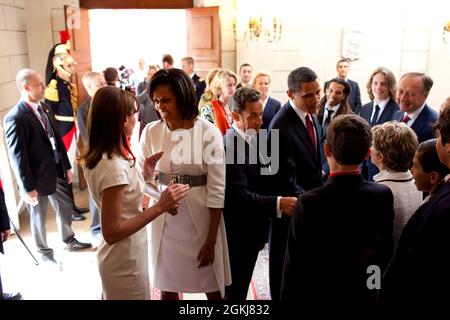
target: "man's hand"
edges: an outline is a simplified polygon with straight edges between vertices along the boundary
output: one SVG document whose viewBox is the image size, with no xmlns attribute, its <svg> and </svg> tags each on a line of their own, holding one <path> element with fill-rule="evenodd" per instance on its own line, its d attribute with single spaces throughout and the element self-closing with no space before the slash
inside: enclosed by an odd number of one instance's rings
<svg viewBox="0 0 450 320">
<path fill-rule="evenodd" d="M 6 231 L 1 231 L 0 234 L 0 241 L 4 242 L 7 241 L 8 238 L 10 234 L 10 230 L 4 230 Z"/>
<path fill-rule="evenodd" d="M 294 211 L 297 202 L 297 198 L 293 197 L 281 197 L 280 202 L 280 207 L 281 211 L 289 215 L 292 215 Z"/>
<path fill-rule="evenodd" d="M 70 170 L 67 170 L 67 178 L 68 184 L 71 184 L 73 180 L 73 175 L 72 170 L 68 169 Z"/>
<path fill-rule="evenodd" d="M 29 192 L 28 191 L 24 199 L 26 203 L 32 205 L 32 206 L 36 206 L 38 203 L 38 195 L 36 190 L 33 190 Z"/>
</svg>

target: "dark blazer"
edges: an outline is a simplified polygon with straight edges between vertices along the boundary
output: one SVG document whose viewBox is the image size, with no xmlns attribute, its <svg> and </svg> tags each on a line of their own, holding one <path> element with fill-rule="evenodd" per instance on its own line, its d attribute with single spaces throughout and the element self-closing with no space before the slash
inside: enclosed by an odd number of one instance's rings
<svg viewBox="0 0 450 320">
<path fill-rule="evenodd" d="M 142 94 L 137 97 L 140 103 L 139 118 L 140 126 L 139 133 L 139 137 L 147 124 L 154 121 L 159 120 L 157 111 L 156 110 L 154 106 L 153 102 L 149 97 L 147 93 L 148 92 L 143 92 Z"/>
<path fill-rule="evenodd" d="M 352 80 L 348 79 L 347 80 L 348 84 L 349 82 L 350 88 L 350 92 L 348 97 L 347 100 L 350 106 L 355 114 L 359 114 L 361 107 L 362 103 L 361 102 L 361 96 L 359 87 L 358 83 Z"/>
<path fill-rule="evenodd" d="M 147 90 L 148 83 L 147 80 L 143 80 L 145 81 L 140 82 L 137 87 L 136 90 L 136 96 L 139 96 L 140 95 Z"/>
<path fill-rule="evenodd" d="M 48 136 L 39 120 L 32 110 L 27 106 L 25 102 L 21 101 L 11 109 L 5 117 L 4 121 L 5 131 L 5 136 L 12 164 L 21 193 L 22 194 L 36 189 L 39 196 L 45 196 L 55 193 L 58 174 L 65 174 L 66 170 L 72 169 L 52 111 L 49 106 L 41 102 L 42 108 L 49 118 L 49 122 L 54 132 L 60 159 L 60 163 L 63 167 L 63 170 L 58 170 L 58 166 L 55 164 L 53 150 Z"/>
<path fill-rule="evenodd" d="M 387 104 L 383 111 L 377 120 L 376 125 L 382 124 L 389 121 L 394 120 L 394 116 L 399 110 L 399 106 L 394 100 L 390 99 Z M 363 163 L 361 172 L 362 172 L 363 177 L 370 181 L 373 181 L 373 176 L 380 172 L 378 169 L 371 161 L 370 156 L 369 159 Z M 360 116 L 366 120 L 370 125 L 373 108 L 373 100 L 363 106 L 360 112 Z"/>
<path fill-rule="evenodd" d="M 450 261 L 449 257 L 450 247 L 450 182 L 446 182 L 442 187 L 428 202 L 419 207 L 403 229 L 395 255 L 384 276 L 382 286 L 382 300 L 386 303 L 395 306 L 408 306 L 408 310 L 419 308 L 431 304 L 438 304 L 442 306 L 447 306 L 450 299 Z"/>
<path fill-rule="evenodd" d="M 330 176 L 325 185 L 300 195 L 290 226 L 282 279 L 281 299 L 294 300 L 303 305 L 319 305 L 327 306 L 340 303 L 340 307 L 351 305 L 356 306 L 372 305 L 377 295 L 377 291 L 368 289 L 366 283 L 370 275 L 366 269 L 373 264 L 379 266 L 382 273 L 391 257 L 393 246 L 392 234 L 394 214 L 393 205 L 393 195 L 388 187 L 367 182 L 361 175 L 350 175 Z"/>
<path fill-rule="evenodd" d="M 205 81 L 200 79 L 200 77 L 196 74 L 194 72 L 192 79 L 194 83 L 195 87 L 197 101 L 197 105 L 200 100 L 200 99 L 203 94 L 206 87 L 206 85 Z"/>
<path fill-rule="evenodd" d="M 91 100 L 89 96 L 79 107 L 77 111 L 77 125 L 80 132 L 80 135 L 82 139 L 83 144 L 86 145 L 88 141 L 87 136 L 87 117 Z"/>
<path fill-rule="evenodd" d="M 389 121 L 394 120 L 394 116 L 397 111 L 399 111 L 399 107 L 398 105 L 394 100 L 390 99 L 387 104 L 377 121 L 376 125 L 381 124 L 382 124 Z M 372 101 L 362 106 L 362 107 L 359 115 L 363 118 L 370 124 L 371 118 L 373 111 L 373 101 Z"/>
<path fill-rule="evenodd" d="M 261 129 L 268 129 L 271 121 L 275 115 L 280 109 L 281 107 L 281 103 L 277 100 L 270 97 L 269 97 L 265 107 L 264 110 L 262 119 L 263 121 L 263 125 L 262 123 Z"/>
<path fill-rule="evenodd" d="M 316 118 L 313 116 L 313 121 L 316 131 L 316 142 L 317 148 L 315 149 L 304 124 L 288 102 L 280 110 L 273 119 L 269 127 L 270 131 L 270 143 L 278 143 L 275 148 L 271 147 L 269 150 L 273 149 L 278 150 L 279 167 L 272 179 L 271 187 L 272 185 L 273 194 L 283 196 L 291 196 L 296 197 L 303 192 L 317 187 L 322 185 L 322 171 L 319 140 L 320 128 Z M 290 216 L 283 213 L 281 218 L 272 218 L 271 223 L 269 236 L 270 264 L 269 268 L 270 286 L 272 299 L 278 300 L 280 296 L 281 278 Z M 271 141 L 276 134 L 274 130 L 278 130 L 279 136 L 279 141 Z M 272 170 L 277 170 L 272 163 Z M 273 163 L 274 154 L 271 154 Z"/>
<path fill-rule="evenodd" d="M 320 126 L 313 115 L 313 121 L 316 131 L 316 142 L 317 148 L 315 150 L 307 131 L 306 127 L 288 102 L 286 103 L 274 117 L 269 127 L 269 130 L 278 129 L 279 135 L 279 169 L 275 176 L 273 190 L 277 190 L 278 194 L 285 196 L 297 196 L 301 193 L 319 186 L 323 183 L 322 179 L 321 162 L 319 143 Z"/>
<path fill-rule="evenodd" d="M 10 230 L 10 226 L 9 217 L 5 201 L 4 193 L 2 188 L 0 188 L 0 231 L 3 232 Z M 0 239 L 0 253 L 4 253 L 3 244 L 3 242 L 1 238 Z M 1 285 L 0 283 L 0 287 L 1 289 Z"/>
<path fill-rule="evenodd" d="M 436 111 L 431 108 L 425 103 L 425 107 L 411 126 L 411 127 L 418 136 L 419 143 L 431 139 L 435 137 L 434 130 L 432 126 L 437 120 L 438 115 Z M 394 114 L 394 120 L 402 121 L 405 112 L 399 111 Z"/>
<path fill-rule="evenodd" d="M 347 101 L 350 106 L 352 110 L 355 114 L 359 114 L 361 109 L 362 104 L 361 101 L 361 96 L 359 87 L 358 83 L 352 80 L 348 79 L 346 80 L 350 87 L 350 92 L 347 98 Z M 328 88 L 329 81 L 325 81 L 324 88 Z"/>
<path fill-rule="evenodd" d="M 266 166 L 259 160 L 257 144 L 253 142 L 251 146 L 236 132 L 234 128 L 230 128 L 224 138 L 224 145 L 228 161 L 226 165 L 226 182 L 224 216 L 226 226 L 232 278 L 231 290 L 228 291 L 228 298 L 235 300 L 245 300 L 258 254 L 266 243 L 269 226 L 269 216 L 274 216 L 276 212 L 277 196 L 271 196 L 269 192 L 269 176 L 261 174 L 261 169 Z M 254 152 L 256 163 L 251 163 L 250 153 Z"/>
</svg>

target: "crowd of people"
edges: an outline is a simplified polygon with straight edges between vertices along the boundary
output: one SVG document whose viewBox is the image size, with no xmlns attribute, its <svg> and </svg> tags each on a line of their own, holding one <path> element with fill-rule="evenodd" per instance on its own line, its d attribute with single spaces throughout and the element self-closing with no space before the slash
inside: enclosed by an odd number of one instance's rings
<svg viewBox="0 0 450 320">
<path fill-rule="evenodd" d="M 164 55 L 161 68 L 150 64 L 144 79 L 130 90 L 117 85 L 117 69 L 109 68 L 102 73 L 89 72 L 84 75 L 83 84 L 89 96 L 77 109 L 74 100 L 76 90 L 70 82 L 74 64 L 65 50 L 64 56 L 51 61 L 58 66 L 56 77 L 46 84 L 37 72 L 30 69 L 20 70 L 16 79 L 22 98 L 5 117 L 5 135 L 12 165 L 29 212 L 32 234 L 42 260 L 56 263 L 52 249 L 47 246 L 45 228 L 48 199 L 56 211 L 62 239 L 70 250 L 81 250 L 92 246 L 76 239 L 71 227 L 74 206 L 71 183 L 74 155 L 70 154 L 76 118 L 83 148 L 77 156 L 89 188 L 89 207 L 93 217 L 91 231 L 100 241 L 97 252 L 103 299 L 150 299 L 150 283 L 161 291 L 162 300 L 178 300 L 180 292 L 205 293 L 209 300 L 245 300 L 259 251 L 269 243 L 269 281 L 272 300 L 296 300 L 300 305 L 333 304 L 373 307 L 377 305 L 412 306 L 426 302 L 440 302 L 449 298 L 450 264 L 447 256 L 450 249 L 450 117 L 449 98 L 444 101 L 439 113 L 425 103 L 434 82 L 427 74 L 408 72 L 397 81 L 390 69 L 378 66 L 370 76 L 367 85 L 370 102 L 362 106 L 359 85 L 348 78 L 351 62 L 343 58 L 336 63 L 337 76 L 321 85 L 316 73 L 308 67 L 294 68 L 287 78 L 287 103 L 283 104 L 270 96 L 271 74 L 261 71 L 254 74 L 249 63 L 241 65 L 238 75 L 229 69 L 215 68 L 202 80 L 194 71 L 193 57 L 181 59 L 182 69 L 174 68 L 172 56 Z M 130 142 L 137 120 L 140 126 L 138 146 L 132 146 Z M 2 234 L 5 241 L 9 226 L 5 226 Z M 369 270 L 375 270 L 372 284 Z M 56 46 L 56 54 L 63 52 Z"/>
</svg>

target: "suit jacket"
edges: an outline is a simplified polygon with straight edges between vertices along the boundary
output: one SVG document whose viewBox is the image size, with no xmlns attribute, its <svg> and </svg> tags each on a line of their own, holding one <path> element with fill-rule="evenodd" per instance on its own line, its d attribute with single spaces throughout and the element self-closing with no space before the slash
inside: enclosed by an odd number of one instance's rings
<svg viewBox="0 0 450 320">
<path fill-rule="evenodd" d="M 377 265 L 383 271 L 392 255 L 392 233 L 394 214 L 392 193 L 388 187 L 367 182 L 361 175 L 351 175 L 330 176 L 325 185 L 304 193 L 300 196 L 290 225 L 282 279 L 281 299 L 296 300 L 303 305 L 327 305 L 341 303 L 341 307 L 350 305 L 371 305 L 377 294 L 376 290 L 368 290 L 366 283 L 369 276 L 366 269 L 371 265 Z"/>
<path fill-rule="evenodd" d="M 438 115 L 436 111 L 431 108 L 425 103 L 425 106 L 411 126 L 411 127 L 417 135 L 419 143 L 431 139 L 435 137 L 434 130 L 432 126 L 437 120 Z M 405 112 L 399 111 L 394 114 L 394 120 L 402 121 Z"/>
<path fill-rule="evenodd" d="M 146 91 L 148 84 L 147 80 L 143 80 L 145 81 L 140 82 L 137 87 L 136 90 L 136 96 L 138 96 L 142 94 L 142 93 Z"/>
<path fill-rule="evenodd" d="M 203 94 L 206 87 L 206 85 L 205 81 L 200 79 L 200 77 L 196 74 L 194 72 L 192 79 L 194 83 L 195 87 L 197 101 L 197 105 L 201 98 L 201 97 Z"/>
<path fill-rule="evenodd" d="M 139 119 L 138 119 L 140 123 L 139 136 L 140 136 L 144 128 L 148 123 L 159 120 L 158 114 L 151 99 L 149 97 L 147 93 L 148 92 L 143 92 L 142 94 L 138 96 L 138 99 L 140 103 L 139 115 Z"/>
<path fill-rule="evenodd" d="M 400 306 L 406 305 L 414 308 L 430 304 L 439 304 L 443 303 L 447 306 L 450 296 L 450 261 L 449 257 L 450 247 L 450 182 L 446 182 L 442 187 L 431 199 L 420 207 L 409 220 L 402 232 L 397 250 L 394 257 L 385 274 L 382 285 L 382 295 L 384 302 Z"/>
<path fill-rule="evenodd" d="M 387 104 L 383 111 L 379 117 L 375 125 L 382 124 L 389 121 L 394 120 L 394 116 L 397 111 L 399 111 L 399 107 L 398 105 L 394 100 L 390 99 Z M 362 107 L 359 115 L 363 118 L 370 124 L 373 111 L 373 101 L 372 101 L 362 106 Z"/>
<path fill-rule="evenodd" d="M 3 232 L 9 230 L 10 230 L 10 225 L 9 218 L 5 201 L 3 189 L 1 187 L 0 189 L 0 231 Z M 4 254 L 3 246 L 3 242 L 1 238 L 0 240 L 0 252 Z"/>
<path fill-rule="evenodd" d="M 358 83 L 352 80 L 348 79 L 346 80 L 350 87 L 350 92 L 347 98 L 347 101 L 350 106 L 352 110 L 355 114 L 359 114 L 361 109 L 362 104 L 361 101 L 361 96 L 359 87 Z M 327 88 L 330 81 L 326 81 L 324 85 L 325 88 Z"/>
<path fill-rule="evenodd" d="M 320 126 L 313 115 L 313 122 L 316 130 L 316 144 L 317 148 L 315 149 L 304 124 L 288 102 L 279 111 L 273 119 L 269 127 L 270 131 L 270 137 L 274 135 L 273 130 L 277 129 L 279 133 L 278 149 L 279 151 L 279 170 L 274 176 L 273 190 L 279 195 L 284 196 L 297 196 L 301 193 L 319 186 L 323 184 L 322 177 L 320 147 L 319 140 Z M 271 138 L 269 142 L 273 143 Z"/>
<path fill-rule="evenodd" d="M 41 102 L 41 106 L 48 117 L 49 121 L 54 133 L 60 160 L 62 167 L 61 171 L 56 164 L 50 140 L 40 121 L 35 114 L 25 102 L 21 101 L 9 111 L 4 120 L 5 132 L 5 136 L 12 164 L 14 170 L 21 194 L 37 189 L 39 197 L 55 193 L 58 174 L 65 174 L 66 170 L 72 169 L 52 111 L 49 106 Z"/>
<path fill-rule="evenodd" d="M 269 216 L 274 216 L 276 212 L 277 201 L 277 197 L 270 195 L 268 175 L 261 175 L 261 169 L 265 167 L 261 162 L 259 156 L 256 157 L 256 163 L 251 163 L 249 152 L 255 152 L 257 156 L 258 152 L 256 144 L 249 146 L 235 130 L 234 128 L 230 128 L 224 138 L 224 144 L 226 153 L 229 160 L 233 159 L 233 162 L 227 161 L 224 217 L 229 241 L 232 236 L 235 239 L 245 239 L 246 242 L 251 242 L 255 244 L 259 247 L 263 246 L 267 239 L 269 220 Z"/>
<path fill-rule="evenodd" d="M 87 117 L 91 100 L 90 96 L 79 106 L 77 113 L 77 125 L 80 132 L 80 135 L 82 139 L 83 144 L 86 145 L 88 141 L 87 134 Z"/>
<path fill-rule="evenodd" d="M 271 121 L 275 115 L 280 109 L 281 107 L 281 103 L 277 100 L 270 97 L 269 97 L 265 107 L 264 110 L 262 119 L 263 121 L 263 125 L 262 123 L 261 129 L 268 129 Z"/>
<path fill-rule="evenodd" d="M 383 111 L 379 116 L 376 125 L 382 124 L 389 121 L 394 120 L 394 116 L 399 110 L 399 106 L 394 100 L 390 99 L 387 104 Z M 363 177 L 370 181 L 373 181 L 373 176 L 380 172 L 379 171 L 378 168 L 372 163 L 370 158 L 363 163 L 361 172 L 362 172 Z M 373 111 L 373 100 L 363 106 L 360 112 L 360 116 L 366 120 L 370 124 Z"/>
</svg>

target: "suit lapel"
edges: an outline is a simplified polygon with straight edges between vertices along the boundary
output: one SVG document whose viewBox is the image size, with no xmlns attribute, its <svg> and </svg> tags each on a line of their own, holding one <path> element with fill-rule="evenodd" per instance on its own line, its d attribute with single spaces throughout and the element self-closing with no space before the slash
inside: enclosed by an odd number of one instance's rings
<svg viewBox="0 0 450 320">
<path fill-rule="evenodd" d="M 289 118 L 290 117 L 294 122 L 294 130 L 308 150 L 313 157 L 316 157 L 317 154 L 312 142 L 307 131 L 306 127 L 303 122 L 298 115 L 292 108 L 289 104 L 288 109 L 289 107 L 288 112 L 290 112 Z M 318 138 L 317 133 L 318 135 L 318 123 L 314 116 L 313 119 L 313 123 L 315 127 L 316 135 L 316 140 L 317 146 L 319 146 L 318 142 Z"/>
<path fill-rule="evenodd" d="M 426 116 L 428 112 L 427 106 L 426 104 L 423 110 L 422 110 L 416 119 L 411 126 L 411 130 L 412 128 L 415 132 L 419 132 L 423 126 L 427 125 L 426 120 L 427 117 Z"/>
<path fill-rule="evenodd" d="M 30 119 L 30 122 L 35 128 L 37 130 L 44 136 L 48 139 L 48 136 L 42 124 L 38 118 L 37 116 L 23 100 L 20 105 L 20 108 L 23 113 Z"/>
<path fill-rule="evenodd" d="M 394 104 L 392 100 L 389 100 L 385 108 L 379 118 L 377 122 L 377 124 L 381 124 L 389 120 L 389 115 L 391 115 L 394 110 Z"/>
</svg>

